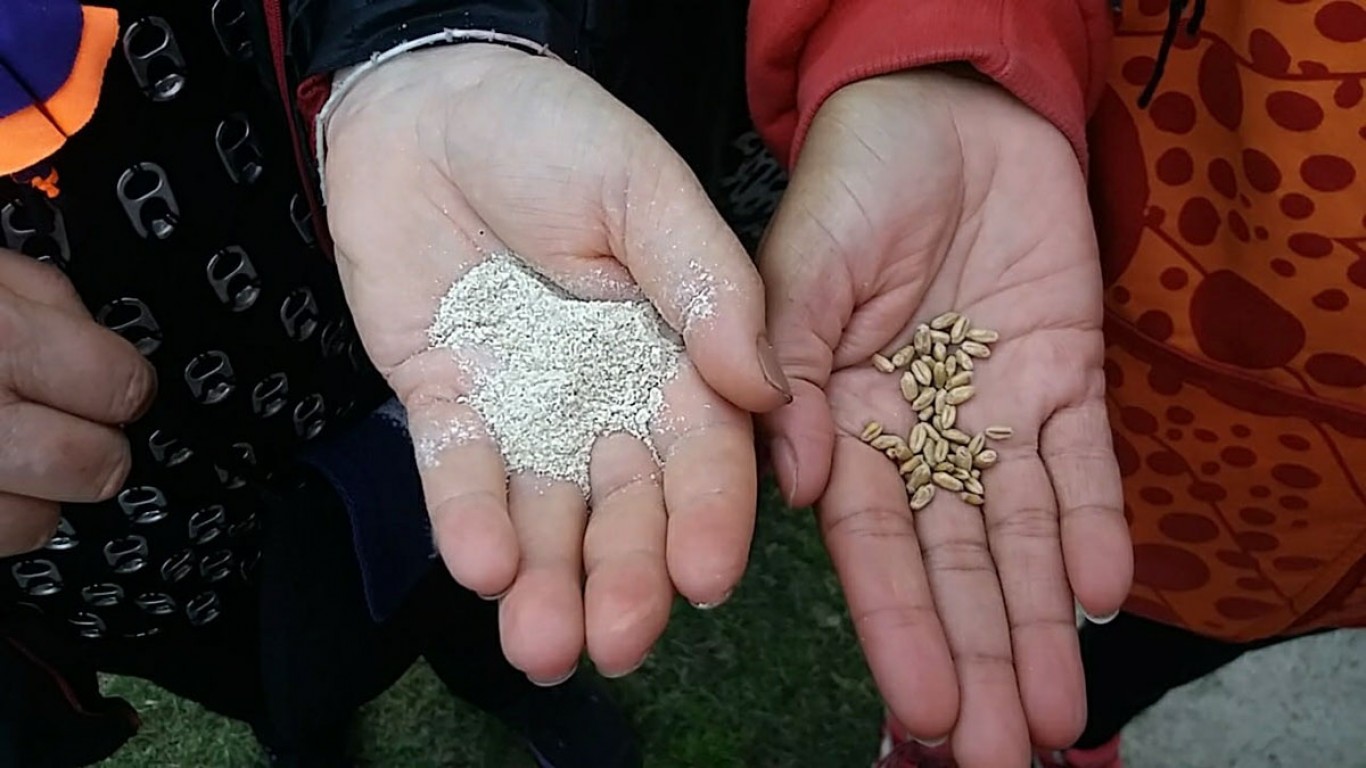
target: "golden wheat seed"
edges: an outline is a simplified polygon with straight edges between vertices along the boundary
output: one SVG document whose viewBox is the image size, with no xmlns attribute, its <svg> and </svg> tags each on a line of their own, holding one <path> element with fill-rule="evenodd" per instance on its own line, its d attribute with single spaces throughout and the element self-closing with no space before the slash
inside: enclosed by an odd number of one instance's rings
<svg viewBox="0 0 1366 768">
<path fill-rule="evenodd" d="M 859 438 L 864 442 L 870 442 L 883 434 L 883 427 L 878 421 L 870 421 L 864 428 Z"/>
<path fill-rule="evenodd" d="M 957 469 L 957 467 L 950 461 L 945 461 L 935 465 L 934 470 L 936 472 L 944 473 L 954 475 Z"/>
<path fill-rule="evenodd" d="M 967 446 L 967 450 L 974 455 L 982 451 L 985 445 L 985 436 L 981 433 L 975 434 Z"/>
<path fill-rule="evenodd" d="M 929 406 L 918 412 L 918 420 L 922 422 L 929 422 L 932 418 L 934 414 L 933 406 Z"/>
<path fill-rule="evenodd" d="M 972 357 L 984 359 L 989 357 L 991 353 L 990 348 L 980 343 L 971 341 L 966 341 L 961 344 L 959 349 Z"/>
<path fill-rule="evenodd" d="M 914 402 L 920 394 L 919 386 L 912 373 L 906 372 L 901 375 L 899 384 L 901 393 L 906 401 L 910 402 Z"/>
<path fill-rule="evenodd" d="M 981 476 L 981 470 L 974 467 L 969 473 L 972 478 L 976 479 L 980 480 Z"/>
<path fill-rule="evenodd" d="M 929 335 L 932 342 L 935 343 L 947 345 L 951 342 L 950 334 L 944 331 L 936 330 L 931 330 Z"/>
<path fill-rule="evenodd" d="M 993 330 L 981 328 L 974 328 L 966 332 L 966 338 L 977 343 L 987 344 L 996 343 L 999 339 L 999 334 Z"/>
<path fill-rule="evenodd" d="M 916 354 L 913 346 L 907 345 L 897 350 L 891 358 L 892 364 L 897 368 L 902 368 L 909 364 Z"/>
<path fill-rule="evenodd" d="M 940 442 L 944 439 L 939 432 L 930 425 L 924 425 L 927 437 L 927 440 L 931 440 L 936 442 Z"/>
<path fill-rule="evenodd" d="M 945 405 L 944 409 L 937 414 L 942 424 L 942 429 L 948 429 L 955 426 L 957 415 L 957 407 L 953 405 Z"/>
<path fill-rule="evenodd" d="M 912 451 L 918 454 L 923 450 L 927 436 L 927 432 L 928 426 L 922 423 L 917 423 L 912 429 L 909 435 L 908 444 Z"/>
<path fill-rule="evenodd" d="M 982 496 L 967 492 L 965 492 L 960 495 L 961 500 L 971 505 L 980 507 L 984 505 L 984 500 Z"/>
<path fill-rule="evenodd" d="M 965 446 L 970 442 L 971 438 L 968 434 L 956 428 L 952 428 L 944 431 L 942 435 L 945 439 L 953 443 Z"/>
<path fill-rule="evenodd" d="M 972 371 L 975 365 L 971 356 L 967 355 L 961 348 L 955 351 L 955 356 L 958 360 L 960 368 L 964 371 Z"/>
<path fill-rule="evenodd" d="M 946 428 L 943 423 L 941 414 L 935 414 L 929 423 L 937 430 L 943 431 Z"/>
<path fill-rule="evenodd" d="M 950 474 L 964 483 L 969 479 L 970 475 L 967 471 L 950 464 L 951 468 Z"/>
<path fill-rule="evenodd" d="M 894 371 L 896 367 L 889 359 L 879 354 L 874 354 L 871 359 L 872 365 L 881 372 L 886 373 L 890 373 Z"/>
<path fill-rule="evenodd" d="M 898 469 L 899 474 L 904 475 L 909 475 L 915 468 L 924 464 L 923 456 L 915 454 L 901 464 Z"/>
<path fill-rule="evenodd" d="M 903 442 L 889 449 L 885 452 L 888 457 L 894 461 L 899 463 L 907 461 L 914 455 L 908 446 Z"/>
<path fill-rule="evenodd" d="M 942 360 L 934 363 L 932 370 L 932 378 L 934 386 L 940 388 L 944 387 L 948 379 L 947 368 Z"/>
<path fill-rule="evenodd" d="M 997 452 L 991 449 L 985 449 L 974 456 L 973 462 L 975 467 L 979 469 L 986 469 L 997 463 L 998 456 Z"/>
<path fill-rule="evenodd" d="M 972 385 L 964 385 L 946 391 L 945 402 L 949 405 L 960 405 L 973 397 L 975 393 L 975 387 Z"/>
<path fill-rule="evenodd" d="M 951 462 L 962 470 L 970 470 L 972 466 L 972 455 L 965 446 L 959 446 L 954 452 Z"/>
<path fill-rule="evenodd" d="M 993 426 L 988 426 L 983 432 L 986 437 L 993 440 L 1003 441 L 1012 438 L 1014 433 L 1013 428 L 1006 426 L 997 425 Z"/>
<path fill-rule="evenodd" d="M 934 444 L 934 464 L 939 464 L 947 460 L 949 450 L 949 446 L 948 442 L 940 440 Z"/>
<path fill-rule="evenodd" d="M 918 511 L 929 505 L 933 500 L 935 493 L 935 486 L 928 484 L 920 487 L 914 494 L 910 502 L 911 511 Z"/>
<path fill-rule="evenodd" d="M 936 413 L 941 412 L 946 403 L 947 392 L 943 390 L 936 390 L 934 401 L 934 408 Z"/>
<path fill-rule="evenodd" d="M 958 344 L 966 339 L 970 328 L 968 319 L 965 317 L 960 317 L 953 325 L 950 331 L 951 343 Z"/>
<path fill-rule="evenodd" d="M 942 362 L 948 357 L 948 351 L 946 345 L 942 343 L 936 343 L 933 348 L 932 353 L 932 358 L 938 362 Z"/>
<path fill-rule="evenodd" d="M 956 353 L 949 355 L 945 361 L 944 361 L 947 373 L 951 380 L 958 372 L 958 363 L 957 358 Z"/>
<path fill-rule="evenodd" d="M 946 490 L 955 492 L 963 490 L 964 486 L 961 481 L 949 474 L 942 472 L 937 472 L 932 474 L 932 480 L 934 484 Z"/>
<path fill-rule="evenodd" d="M 882 434 L 872 440 L 870 444 L 873 448 L 883 451 L 894 447 L 898 445 L 904 445 L 905 441 L 899 436 L 892 434 Z"/>
<path fill-rule="evenodd" d="M 963 481 L 964 488 L 968 491 L 979 496 L 983 496 L 985 493 L 983 485 L 977 480 L 969 477 Z"/>
<path fill-rule="evenodd" d="M 933 379 L 933 375 L 931 369 L 922 358 L 912 362 L 910 370 L 917 382 L 922 386 L 931 386 Z"/>
<path fill-rule="evenodd" d="M 913 490 L 918 488 L 930 482 L 932 471 L 928 465 L 921 463 L 911 471 L 906 480 Z"/>
<path fill-rule="evenodd" d="M 952 311 L 947 311 L 932 319 L 929 324 L 930 328 L 934 330 L 941 330 L 952 327 L 961 317 L 960 313 Z"/>
<path fill-rule="evenodd" d="M 918 394 L 911 404 L 912 409 L 918 411 L 923 410 L 924 408 L 932 406 L 936 395 L 936 390 L 932 388 L 927 387 L 919 390 Z"/>
<path fill-rule="evenodd" d="M 962 386 L 968 385 L 972 382 L 973 374 L 969 371 L 960 371 L 949 378 L 943 386 L 943 388 L 952 390 Z M 953 358 L 950 362 L 957 359 Z"/>
<path fill-rule="evenodd" d="M 918 326 L 912 337 L 912 345 L 917 354 L 928 354 L 931 350 L 932 342 L 929 335 L 930 331 L 928 326 L 923 324 Z"/>
</svg>

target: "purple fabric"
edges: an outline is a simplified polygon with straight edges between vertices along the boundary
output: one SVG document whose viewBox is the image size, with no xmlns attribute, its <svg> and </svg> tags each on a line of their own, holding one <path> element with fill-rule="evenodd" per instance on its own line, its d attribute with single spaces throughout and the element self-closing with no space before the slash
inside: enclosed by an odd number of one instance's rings
<svg viewBox="0 0 1366 768">
<path fill-rule="evenodd" d="M 82 36 L 83 20 L 81 6 L 78 0 L 0 0 L 0 117 L 8 116 L 34 104 L 40 104 L 57 92 L 70 76 Z"/>
</svg>

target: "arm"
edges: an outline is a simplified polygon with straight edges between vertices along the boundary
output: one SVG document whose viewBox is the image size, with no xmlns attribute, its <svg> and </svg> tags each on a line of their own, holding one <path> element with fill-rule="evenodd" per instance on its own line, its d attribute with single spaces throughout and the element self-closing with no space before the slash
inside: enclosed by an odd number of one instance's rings
<svg viewBox="0 0 1366 768">
<path fill-rule="evenodd" d="M 750 107 L 759 130 L 777 157 L 791 165 L 795 160 L 817 108 L 840 87 L 871 77 L 911 68 L 966 61 L 1049 120 L 1068 138 L 1084 166 L 1086 160 L 1085 121 L 1103 86 L 1105 61 L 1111 30 L 1107 0 L 923 0 L 884 4 L 875 0 L 827 0 L 798 3 L 791 0 L 754 0 L 751 7 L 747 63 Z"/>
</svg>

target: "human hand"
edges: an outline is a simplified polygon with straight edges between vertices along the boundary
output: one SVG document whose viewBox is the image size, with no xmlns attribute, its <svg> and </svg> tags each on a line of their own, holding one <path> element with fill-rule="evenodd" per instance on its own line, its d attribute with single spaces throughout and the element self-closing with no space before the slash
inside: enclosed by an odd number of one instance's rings
<svg viewBox="0 0 1366 768">
<path fill-rule="evenodd" d="M 795 395 L 793 404 L 763 417 L 780 486 L 794 507 L 816 503 L 821 528 L 873 675 L 894 716 L 915 736 L 928 742 L 951 734 L 956 760 L 966 767 L 1028 765 L 1030 744 L 1062 747 L 1077 738 L 1085 720 L 1085 700 L 1072 597 L 1093 617 L 1114 613 L 1125 598 L 1133 566 L 1105 408 L 1099 262 L 1082 173 L 1066 139 L 1047 122 L 994 86 L 929 70 L 880 77 L 844 87 L 820 107 L 760 254 L 773 339 Z M 970 434 L 992 423 L 1013 426 L 1015 438 L 996 446 L 1000 463 L 985 473 L 986 503 L 981 511 L 944 492 L 914 515 L 895 465 L 858 438 L 871 419 L 904 436 L 916 420 L 894 380 L 868 365 L 874 352 L 886 355 L 908 343 L 915 326 L 949 309 L 1001 334 L 989 358 L 975 366 L 975 396 L 957 419 Z"/>
<path fill-rule="evenodd" d="M 58 525 L 61 502 L 95 502 L 111 498 L 121 487 L 132 464 L 128 443 L 119 427 L 139 417 L 151 403 L 157 383 L 154 370 L 132 345 L 93 320 L 68 281 L 58 270 L 11 251 L 0 249 L 0 557 L 37 550 L 47 543 Z"/>
<path fill-rule="evenodd" d="M 330 219 L 342 282 L 366 351 L 406 406 L 415 443 L 439 441 L 457 424 L 467 433 L 420 467 L 436 543 L 448 569 L 461 584 L 484 595 L 499 595 L 503 648 L 510 661 L 535 681 L 549 684 L 570 674 L 584 647 L 603 674 L 621 675 L 637 667 L 666 624 L 675 588 L 696 605 L 723 601 L 744 572 L 757 494 L 750 413 L 785 403 L 786 384 L 765 338 L 763 295 L 757 272 L 685 164 L 648 125 L 586 76 L 561 63 L 492 45 L 467 44 L 402 56 L 370 72 L 345 98 L 330 123 L 325 170 Z M 570 291 L 585 298 L 624 298 L 643 293 L 685 341 L 688 359 L 664 392 L 671 427 L 651 426 L 665 466 L 661 474 L 641 442 L 621 435 L 597 441 L 591 464 L 592 516 L 574 485 L 506 473 L 500 450 L 478 426 L 478 416 L 458 399 L 470 391 L 452 352 L 428 349 L 427 329 L 447 286 L 489 255 L 511 250 Z"/>
</svg>

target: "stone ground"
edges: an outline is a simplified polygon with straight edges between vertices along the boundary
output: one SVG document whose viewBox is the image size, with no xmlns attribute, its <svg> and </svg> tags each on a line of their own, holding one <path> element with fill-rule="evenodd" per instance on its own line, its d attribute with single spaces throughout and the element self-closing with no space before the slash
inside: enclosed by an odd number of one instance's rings
<svg viewBox="0 0 1366 768">
<path fill-rule="evenodd" d="M 1344 631 L 1298 640 L 1248 655 L 1210 677 L 1173 692 L 1125 731 L 1125 768 L 1366 768 L 1366 631 Z"/>
</svg>

